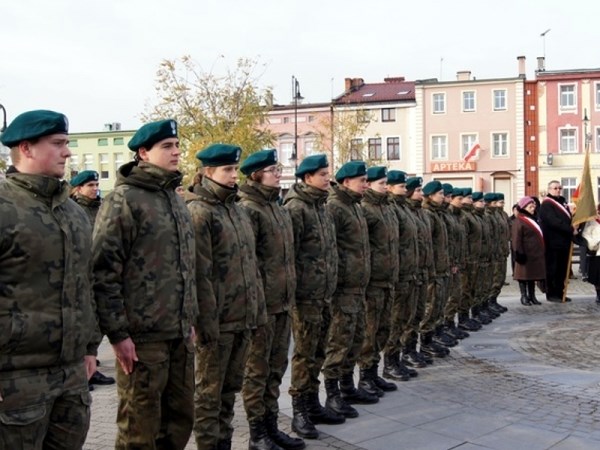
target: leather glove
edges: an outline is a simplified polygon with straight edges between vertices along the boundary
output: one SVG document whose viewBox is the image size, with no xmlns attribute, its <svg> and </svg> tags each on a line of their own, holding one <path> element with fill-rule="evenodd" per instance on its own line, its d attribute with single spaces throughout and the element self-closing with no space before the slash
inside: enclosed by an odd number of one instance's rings
<svg viewBox="0 0 600 450">
<path fill-rule="evenodd" d="M 523 265 L 524 264 L 527 262 L 527 258 L 526 254 L 522 253 L 517 251 L 515 255 L 515 261 L 518 263 Z"/>
</svg>

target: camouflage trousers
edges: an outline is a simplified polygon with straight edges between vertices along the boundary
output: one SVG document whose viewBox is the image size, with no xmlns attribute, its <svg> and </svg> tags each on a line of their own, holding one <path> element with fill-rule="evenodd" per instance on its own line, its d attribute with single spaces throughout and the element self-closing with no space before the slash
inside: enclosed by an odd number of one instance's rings
<svg viewBox="0 0 600 450">
<path fill-rule="evenodd" d="M 327 335 L 327 341 L 325 349 L 326 358 L 322 370 L 325 379 L 339 379 L 342 375 L 353 372 L 360 353 L 364 337 L 365 320 L 364 315 L 364 294 L 344 293 L 335 293 L 331 303 L 331 321 Z"/>
<path fill-rule="evenodd" d="M 306 393 L 319 391 L 319 375 L 325 359 L 325 348 L 327 332 L 330 321 L 330 313 L 329 306 L 326 302 L 303 303 L 297 301 L 292 310 L 292 328 L 294 339 L 294 346 L 291 364 L 291 385 L 289 391 L 290 396 L 296 396 Z"/>
<path fill-rule="evenodd" d="M 414 296 L 415 312 L 412 321 L 408 324 L 407 331 L 401 337 L 401 343 L 403 347 L 407 346 L 410 343 L 416 342 L 421 331 L 420 326 L 425 314 L 427 303 L 427 287 L 429 284 L 429 279 L 425 274 L 420 274 L 415 282 L 414 291 Z"/>
<path fill-rule="evenodd" d="M 448 276 L 436 276 L 428 281 L 424 316 L 420 324 L 420 332 L 423 333 L 432 332 L 441 322 L 447 298 Z"/>
<path fill-rule="evenodd" d="M 242 388 L 244 374 L 251 334 L 250 330 L 233 332 L 221 332 L 217 341 L 202 345 L 196 345 L 196 387 L 194 395 L 194 402 L 195 418 L 193 427 L 198 450 L 211 450 L 217 447 L 217 442 L 231 440 L 233 433 L 232 423 L 234 415 L 235 396 Z"/>
<path fill-rule="evenodd" d="M 493 261 L 492 265 L 493 271 L 493 277 L 491 290 L 490 297 L 498 297 L 500 294 L 506 278 L 507 265 L 507 261 L 508 260 L 504 259 L 499 261 Z"/>
<path fill-rule="evenodd" d="M 492 263 L 488 261 L 479 264 L 477 268 L 477 273 L 474 294 L 475 297 L 474 302 L 476 306 L 481 306 L 484 301 L 488 299 L 491 293 L 493 277 L 491 275 L 491 271 L 493 270 Z"/>
<path fill-rule="evenodd" d="M 407 345 L 412 333 L 416 336 L 416 331 L 413 326 L 414 319 L 417 312 L 417 306 L 418 294 L 416 291 L 416 283 L 414 279 L 396 283 L 394 293 L 390 314 L 391 319 L 389 336 L 384 348 L 384 352 L 389 354 L 401 351 L 402 347 Z"/>
<path fill-rule="evenodd" d="M 369 286 L 367 288 L 364 305 L 366 327 L 363 341 L 358 361 L 360 368 L 366 369 L 378 364 L 380 360 L 380 354 L 388 340 L 390 335 L 392 303 L 394 296 L 394 290 L 387 288 Z"/>
<path fill-rule="evenodd" d="M 477 275 L 478 265 L 474 263 L 468 262 L 465 268 L 461 273 L 461 292 L 463 300 L 459 306 L 459 313 L 468 314 L 471 307 L 475 305 L 475 285 L 477 281 Z"/>
<path fill-rule="evenodd" d="M 117 425 L 118 429 L 115 449 L 141 448 L 154 449 L 160 448 L 183 449 L 186 445 L 191 434 L 193 422 L 194 357 L 192 344 L 180 338 L 166 341 L 136 343 L 136 352 L 138 359 L 131 374 L 126 375 L 117 361 L 115 365 L 119 403 L 117 415 Z"/>
<path fill-rule="evenodd" d="M 81 449 L 85 441 L 90 422 L 90 410 L 91 400 L 83 362 L 68 366 L 0 372 L 0 448 L 9 450 L 50 449 Z"/>
<path fill-rule="evenodd" d="M 448 280 L 447 299 L 443 314 L 444 320 L 454 320 L 455 315 L 458 313 L 464 300 L 462 293 L 461 275 L 463 271 L 458 271 L 455 273 L 450 273 Z"/>
<path fill-rule="evenodd" d="M 288 353 L 290 341 L 291 325 L 291 318 L 288 312 L 268 315 L 267 323 L 256 330 L 252 334 L 242 390 L 242 395 L 247 416 L 250 423 L 262 420 L 267 412 L 279 414 L 278 400 L 280 395 L 280 386 L 288 364 Z"/>
</svg>

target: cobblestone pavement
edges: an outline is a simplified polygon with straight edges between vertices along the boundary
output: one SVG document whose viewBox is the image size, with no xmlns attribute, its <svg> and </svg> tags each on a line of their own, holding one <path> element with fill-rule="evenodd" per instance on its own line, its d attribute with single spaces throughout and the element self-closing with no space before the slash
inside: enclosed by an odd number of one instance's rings
<svg viewBox="0 0 600 450">
<path fill-rule="evenodd" d="M 504 288 L 500 302 L 510 307 L 508 312 L 454 348 L 449 357 L 435 361 L 434 365 L 419 371 L 419 377 L 399 385 L 399 391 L 388 394 L 376 405 L 358 407 L 361 416 L 338 426 L 319 426 L 322 436 L 318 441 L 306 441 L 309 449 L 475 449 L 600 449 L 600 335 L 600 309 L 594 302 L 594 288 L 580 280 L 573 280 L 568 288 L 573 303 L 561 304 L 547 303 L 539 293 L 540 306 L 523 307 L 518 303 L 518 289 L 514 281 Z M 97 388 L 94 392 L 92 423 L 84 449 L 114 449 L 116 406 L 116 392 L 114 386 Z M 246 449 L 248 434 L 242 406 L 238 400 L 236 409 L 234 449 Z M 290 433 L 291 400 L 287 394 L 289 375 L 288 370 L 280 403 L 282 411 L 280 422 L 282 428 Z M 111 347 L 105 342 L 101 348 L 102 372 L 113 375 L 114 367 Z M 192 438 L 187 448 L 196 448 Z"/>
</svg>

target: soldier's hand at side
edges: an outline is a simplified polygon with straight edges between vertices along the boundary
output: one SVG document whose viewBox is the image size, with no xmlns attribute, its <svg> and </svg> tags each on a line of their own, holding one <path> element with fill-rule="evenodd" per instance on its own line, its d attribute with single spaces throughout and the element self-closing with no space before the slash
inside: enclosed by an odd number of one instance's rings
<svg viewBox="0 0 600 450">
<path fill-rule="evenodd" d="M 113 345 L 113 347 L 116 357 L 124 372 L 128 375 L 132 373 L 134 368 L 134 363 L 138 361 L 138 358 L 135 349 L 135 345 L 130 337 L 124 340 Z"/>
<path fill-rule="evenodd" d="M 92 355 L 85 355 L 84 358 L 84 363 L 86 370 L 87 379 L 89 380 L 96 371 L 97 369 L 97 361 L 96 356 Z"/>
</svg>

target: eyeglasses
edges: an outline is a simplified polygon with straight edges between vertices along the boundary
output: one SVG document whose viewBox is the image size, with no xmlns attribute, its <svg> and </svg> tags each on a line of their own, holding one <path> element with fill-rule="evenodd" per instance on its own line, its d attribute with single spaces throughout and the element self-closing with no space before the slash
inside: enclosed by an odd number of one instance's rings
<svg viewBox="0 0 600 450">
<path fill-rule="evenodd" d="M 263 172 L 270 173 L 271 173 L 274 175 L 281 175 L 283 171 L 283 167 L 281 166 L 277 166 L 270 169 L 263 169 Z"/>
<path fill-rule="evenodd" d="M 556 186 L 551 188 L 553 190 L 561 190 L 564 188 L 561 186 Z"/>
</svg>

